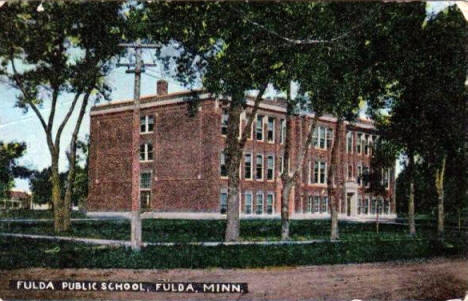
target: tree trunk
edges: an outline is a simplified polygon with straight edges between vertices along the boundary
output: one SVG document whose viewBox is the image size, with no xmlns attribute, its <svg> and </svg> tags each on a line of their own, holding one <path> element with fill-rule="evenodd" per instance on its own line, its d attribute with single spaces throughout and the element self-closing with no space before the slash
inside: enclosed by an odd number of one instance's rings
<svg viewBox="0 0 468 301">
<path fill-rule="evenodd" d="M 334 132 L 334 137 L 332 145 L 331 157 L 330 164 L 328 168 L 327 183 L 327 189 L 329 201 L 329 205 L 331 217 L 331 225 L 330 240 L 335 240 L 339 239 L 338 224 L 338 199 L 334 185 L 337 184 L 336 175 L 339 153 L 338 151 L 341 143 L 340 138 L 340 134 L 343 121 L 338 117 L 336 129 Z"/>
<path fill-rule="evenodd" d="M 78 119 L 75 125 L 70 144 L 70 149 L 67 155 L 69 163 L 69 169 L 67 179 L 67 183 L 68 183 L 65 194 L 64 203 L 65 210 L 64 213 L 64 228 L 66 232 L 71 226 L 71 216 L 73 188 L 74 183 L 76 174 L 76 159 L 77 143 L 79 131 L 82 123 L 83 118 L 85 114 L 88 103 L 90 92 L 88 92 L 84 97 L 79 113 Z"/>
<path fill-rule="evenodd" d="M 63 200 L 61 196 L 61 184 L 59 172 L 58 167 L 58 154 L 54 152 L 52 155 L 51 178 L 52 190 L 52 197 L 54 216 L 54 232 L 58 233 L 66 231 L 64 219 L 65 217 L 64 211 L 65 212 L 64 204 Z"/>
<path fill-rule="evenodd" d="M 436 170 L 435 175 L 435 184 L 437 193 L 438 203 L 438 207 L 437 230 L 439 238 L 443 238 L 444 234 L 444 181 L 446 162 L 446 155 L 445 155 L 442 160 L 441 168 Z"/>
<path fill-rule="evenodd" d="M 227 212 L 227 222 L 225 236 L 225 241 L 236 241 L 239 239 L 240 231 L 239 194 L 239 166 L 242 149 L 240 147 L 238 139 L 239 131 L 240 115 L 242 111 L 240 100 L 233 97 L 230 106 L 227 132 L 225 154 L 226 152 L 226 161 L 228 173 L 228 189 Z"/>
<path fill-rule="evenodd" d="M 415 195 L 414 184 L 414 154 L 411 152 L 409 152 L 409 187 L 408 212 L 409 235 L 416 235 L 415 220 L 415 208 L 414 199 Z"/>
<path fill-rule="evenodd" d="M 286 181 L 282 188 L 281 201 L 281 240 L 289 240 L 290 238 L 290 232 L 289 207 L 289 200 L 290 192 L 292 188 L 294 185 L 294 181 L 290 180 Z"/>
</svg>

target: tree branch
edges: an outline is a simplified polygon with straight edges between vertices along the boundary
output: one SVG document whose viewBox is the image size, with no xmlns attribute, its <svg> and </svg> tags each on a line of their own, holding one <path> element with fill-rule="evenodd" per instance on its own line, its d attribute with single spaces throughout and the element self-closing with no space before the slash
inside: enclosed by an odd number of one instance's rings
<svg viewBox="0 0 468 301">
<path fill-rule="evenodd" d="M 248 115 L 247 119 L 247 123 L 243 129 L 242 130 L 242 135 L 239 143 L 241 150 L 245 144 L 249 134 L 248 135 L 249 128 L 251 132 L 251 129 L 254 117 L 257 111 L 258 111 L 259 105 L 262 99 L 268 85 L 268 83 L 262 85 L 262 87 L 256 97 L 254 102 L 254 106 L 252 110 Z"/>
<path fill-rule="evenodd" d="M 78 91 L 75 95 L 75 96 L 71 105 L 67 113 L 59 127 L 56 134 L 55 140 L 55 144 L 59 143 L 62 132 L 66 125 L 73 112 L 75 107 L 78 100 L 81 95 L 81 91 Z"/>
</svg>

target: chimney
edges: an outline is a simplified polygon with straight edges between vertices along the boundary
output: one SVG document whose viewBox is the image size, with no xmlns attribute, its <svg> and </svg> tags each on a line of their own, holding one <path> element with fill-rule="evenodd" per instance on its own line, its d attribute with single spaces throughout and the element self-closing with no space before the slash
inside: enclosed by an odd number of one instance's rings
<svg viewBox="0 0 468 301">
<path fill-rule="evenodd" d="M 163 96 L 168 94 L 168 82 L 164 80 L 158 80 L 157 83 L 157 91 L 156 91 L 158 96 Z"/>
</svg>

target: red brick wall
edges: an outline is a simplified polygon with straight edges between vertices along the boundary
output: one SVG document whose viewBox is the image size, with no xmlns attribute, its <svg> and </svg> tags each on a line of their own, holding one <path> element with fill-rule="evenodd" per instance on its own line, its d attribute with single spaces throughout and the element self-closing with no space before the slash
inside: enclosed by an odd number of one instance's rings
<svg viewBox="0 0 468 301">
<path fill-rule="evenodd" d="M 195 116 L 188 116 L 187 103 L 161 105 L 142 109 L 142 115 L 154 115 L 155 125 L 153 133 L 141 135 L 141 142 L 152 142 L 154 162 L 142 163 L 141 170 L 152 170 L 152 189 L 151 210 L 166 212 L 219 212 L 220 204 L 220 190 L 227 187 L 227 180 L 220 177 L 220 155 L 224 147 L 225 136 L 220 135 L 222 104 L 212 100 L 202 100 Z M 131 179 L 131 162 L 130 152 L 131 140 L 131 111 L 127 110 L 123 112 L 107 113 L 91 116 L 91 143 L 90 150 L 88 211 L 130 211 Z M 284 146 L 280 141 L 280 119 L 285 119 L 284 113 L 260 108 L 258 114 L 275 118 L 275 143 L 266 142 L 267 122 L 264 123 L 264 141 L 256 141 L 254 131 L 251 139 L 247 140 L 244 151 L 252 153 L 252 176 L 255 177 L 255 159 L 257 152 L 264 155 L 264 176 L 262 181 L 244 179 L 244 156 L 241 161 L 241 173 L 240 192 L 251 191 L 253 196 L 253 212 L 255 208 L 255 195 L 257 191 L 263 191 L 265 200 L 267 191 L 275 193 L 275 212 L 280 213 L 280 194 L 281 182 L 279 178 L 280 160 Z M 327 195 L 326 184 L 309 184 L 309 163 L 319 159 L 330 161 L 330 150 L 312 149 L 307 154 L 306 165 L 291 196 L 290 213 L 303 213 L 306 208 L 308 195 Z M 345 165 L 353 164 L 353 174 L 357 173 L 356 165 L 360 162 L 369 164 L 371 156 L 346 153 L 346 126 L 338 133 L 341 137 L 340 157 L 343 163 L 337 172 L 340 180 L 346 181 Z M 295 166 L 295 160 L 300 144 L 304 143 L 311 119 L 297 117 L 294 121 L 292 142 L 294 146 L 291 156 L 291 166 Z M 267 166 L 266 158 L 271 153 L 275 158 L 275 176 L 272 181 L 266 180 Z M 322 120 L 318 124 L 335 130 L 336 126 L 333 122 Z M 348 126 L 348 129 L 365 132 L 370 130 Z M 345 209 L 345 198 L 341 190 L 342 198 L 341 208 Z M 243 194 L 241 200 L 241 208 L 245 207 Z M 245 127 L 245 120 L 241 120 L 241 129 Z M 393 194 L 393 184 L 389 192 Z M 359 188 L 361 195 L 364 188 Z M 395 208 L 393 203 L 390 208 Z"/>
</svg>

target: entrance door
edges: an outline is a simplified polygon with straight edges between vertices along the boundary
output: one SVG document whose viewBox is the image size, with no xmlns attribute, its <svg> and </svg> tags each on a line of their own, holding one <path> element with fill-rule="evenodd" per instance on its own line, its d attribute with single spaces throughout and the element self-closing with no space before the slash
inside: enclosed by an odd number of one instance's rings
<svg viewBox="0 0 468 301">
<path fill-rule="evenodd" d="M 353 194 L 352 193 L 348 193 L 347 196 L 347 216 L 351 216 L 351 198 L 352 200 Z"/>
</svg>

